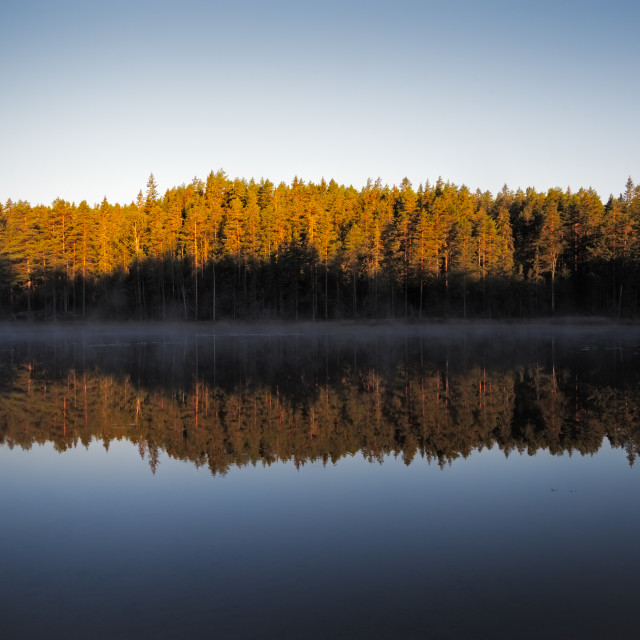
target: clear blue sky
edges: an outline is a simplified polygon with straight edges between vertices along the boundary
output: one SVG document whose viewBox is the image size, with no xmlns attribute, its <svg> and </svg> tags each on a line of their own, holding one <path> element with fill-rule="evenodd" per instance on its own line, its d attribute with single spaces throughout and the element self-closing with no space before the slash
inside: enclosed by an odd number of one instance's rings
<svg viewBox="0 0 640 640">
<path fill-rule="evenodd" d="M 603 198 L 622 192 L 628 175 L 640 182 L 640 5 L 637 1 L 543 0 L 494 0 L 305 2 L 114 0 L 110 2 L 16 0 L 0 3 L 0 87 L 0 201 L 21 199 L 48 204 L 56 197 L 77 201 L 131 202 L 153 171 L 161 191 L 223 167 L 229 176 L 290 182 L 296 174 L 306 181 L 326 178 L 361 187 L 368 177 L 397 185 L 406 175 L 414 184 L 439 178 L 495 192 L 506 182 L 511 188 L 594 187 Z"/>
</svg>

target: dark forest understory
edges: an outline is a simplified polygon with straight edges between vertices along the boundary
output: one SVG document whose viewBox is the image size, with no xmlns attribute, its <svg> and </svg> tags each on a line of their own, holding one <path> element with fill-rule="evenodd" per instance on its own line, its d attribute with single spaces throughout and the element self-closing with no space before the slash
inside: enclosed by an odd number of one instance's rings
<svg viewBox="0 0 640 640">
<path fill-rule="evenodd" d="M 482 281 L 458 274 L 450 276 L 447 283 L 442 278 L 426 283 L 408 283 L 406 287 L 376 278 L 350 277 L 318 267 L 306 270 L 298 265 L 303 256 L 293 256 L 271 265 L 237 265 L 231 259 L 220 263 L 206 262 L 195 275 L 192 261 L 147 259 L 133 264 L 131 268 L 85 282 L 79 277 L 69 283 L 62 273 L 31 292 L 6 288 L 2 292 L 2 314 L 6 319 L 57 320 L 84 319 L 134 320 L 260 320 L 413 319 L 519 319 L 571 315 L 635 318 L 638 314 L 638 275 L 635 271 L 615 280 L 615 290 L 611 278 L 588 275 L 581 279 L 560 279 L 552 284 L 548 278 L 534 283 L 516 278 L 493 277 Z M 556 306 L 552 311 L 552 285 Z"/>
</svg>

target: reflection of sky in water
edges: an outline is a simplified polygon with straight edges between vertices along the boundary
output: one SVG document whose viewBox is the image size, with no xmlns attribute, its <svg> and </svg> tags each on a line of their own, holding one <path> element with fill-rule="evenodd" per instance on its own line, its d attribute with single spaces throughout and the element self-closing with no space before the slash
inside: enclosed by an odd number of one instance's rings
<svg viewBox="0 0 640 640">
<path fill-rule="evenodd" d="M 282 328 L 272 327 L 273 339 L 248 334 L 212 337 L 169 331 L 162 335 L 91 330 L 70 342 L 35 336 L 0 354 L 3 439 L 32 447 L 0 445 L 0 630 L 2 637 L 127 638 L 168 638 L 204 635 L 225 638 L 485 637 L 498 638 L 635 637 L 640 570 L 636 547 L 640 529 L 638 464 L 628 465 L 637 444 L 638 333 L 634 330 L 592 337 L 562 328 L 534 332 L 537 340 L 529 341 L 526 328 L 514 332 L 479 330 L 479 342 L 443 327 L 426 328 L 419 336 L 383 328 L 281 339 Z M 302 460 L 335 453 L 337 464 L 279 462 L 246 466 L 246 460 L 265 452 Z M 155 475 L 132 441 L 161 448 Z M 398 457 L 385 455 L 381 464 L 347 453 L 361 446 L 367 451 L 403 451 Z M 456 458 L 442 467 L 416 454 L 408 467 L 402 457 L 423 447 L 434 457 Z M 597 451 L 594 455 L 550 455 L 545 448 Z M 462 458 L 460 453 L 488 440 L 497 444 Z M 199 423 L 194 422 L 195 392 L 200 403 Z M 537 451 L 535 456 L 517 454 L 518 447 Z M 321 413 L 326 398 L 335 412 Z M 108 453 L 96 436 L 110 440 Z M 613 433 L 621 447 L 608 445 Z M 507 459 L 500 447 L 514 449 Z M 316 432 L 311 440 L 309 413 Z"/>
<path fill-rule="evenodd" d="M 596 456 L 552 456 L 542 450 L 532 456 L 483 450 L 442 468 L 418 457 L 407 467 L 400 458 L 386 456 L 382 465 L 359 456 L 342 458 L 337 464 L 306 463 L 298 471 L 292 462 L 230 469 L 226 476 L 212 477 L 209 470 L 162 455 L 155 476 L 128 441 L 111 441 L 108 454 L 99 442 L 58 454 L 49 444 L 26 451 L 0 446 L 0 543 L 5 551 L 0 560 L 0 614 L 15 636 L 39 635 L 51 627 L 66 637 L 113 637 L 120 628 L 137 637 L 171 637 L 196 631 L 238 637 L 381 637 L 423 635 L 430 629 L 436 637 L 477 636 L 477 629 L 494 627 L 490 637 L 566 637 L 569 630 L 587 638 L 628 632 L 640 578 L 636 548 L 640 528 L 638 468 L 630 468 L 623 449 L 611 449 L 606 440 Z"/>
</svg>

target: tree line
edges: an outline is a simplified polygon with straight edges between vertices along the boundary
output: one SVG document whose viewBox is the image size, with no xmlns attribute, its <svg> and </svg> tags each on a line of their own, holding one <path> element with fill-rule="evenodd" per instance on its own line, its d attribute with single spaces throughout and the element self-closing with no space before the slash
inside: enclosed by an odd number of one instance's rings
<svg viewBox="0 0 640 640">
<path fill-rule="evenodd" d="M 604 203 L 593 189 L 509 190 L 506 186 L 495 195 L 440 181 L 415 188 L 407 178 L 398 187 L 370 181 L 360 190 L 324 180 L 316 184 L 295 178 L 291 184 L 230 179 L 222 171 L 169 190 L 161 197 L 152 174 L 135 202 L 125 205 L 104 202 L 95 206 L 56 199 L 50 206 L 33 206 L 24 201 L 0 203 L 0 312 L 4 317 L 48 319 L 100 317 L 119 319 L 172 319 L 205 320 L 267 318 L 293 319 L 471 317 L 532 317 L 560 313 L 603 314 L 618 317 L 637 315 L 640 277 L 640 187 L 629 178 L 624 192 Z"/>
</svg>

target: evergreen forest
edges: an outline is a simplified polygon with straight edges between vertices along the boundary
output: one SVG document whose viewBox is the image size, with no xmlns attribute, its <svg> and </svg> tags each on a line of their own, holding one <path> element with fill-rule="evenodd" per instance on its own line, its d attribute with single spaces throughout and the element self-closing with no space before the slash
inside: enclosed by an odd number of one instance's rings
<svg viewBox="0 0 640 640">
<path fill-rule="evenodd" d="M 506 186 L 495 195 L 440 181 L 415 188 L 408 179 L 393 187 L 370 181 L 361 189 L 324 181 L 316 184 L 295 178 L 290 184 L 228 178 L 222 170 L 173 189 L 160 196 L 153 174 L 135 202 L 124 205 L 103 202 L 95 206 L 56 199 L 50 206 L 8 201 L 0 206 L 0 317 L 18 319 L 211 320 L 287 319 L 292 320 L 471 318 L 524 318 L 563 314 L 595 315 L 619 318 L 636 317 L 639 309 L 640 261 L 640 187 L 629 178 L 623 193 L 604 202 L 593 189 L 510 190 Z"/>
</svg>

